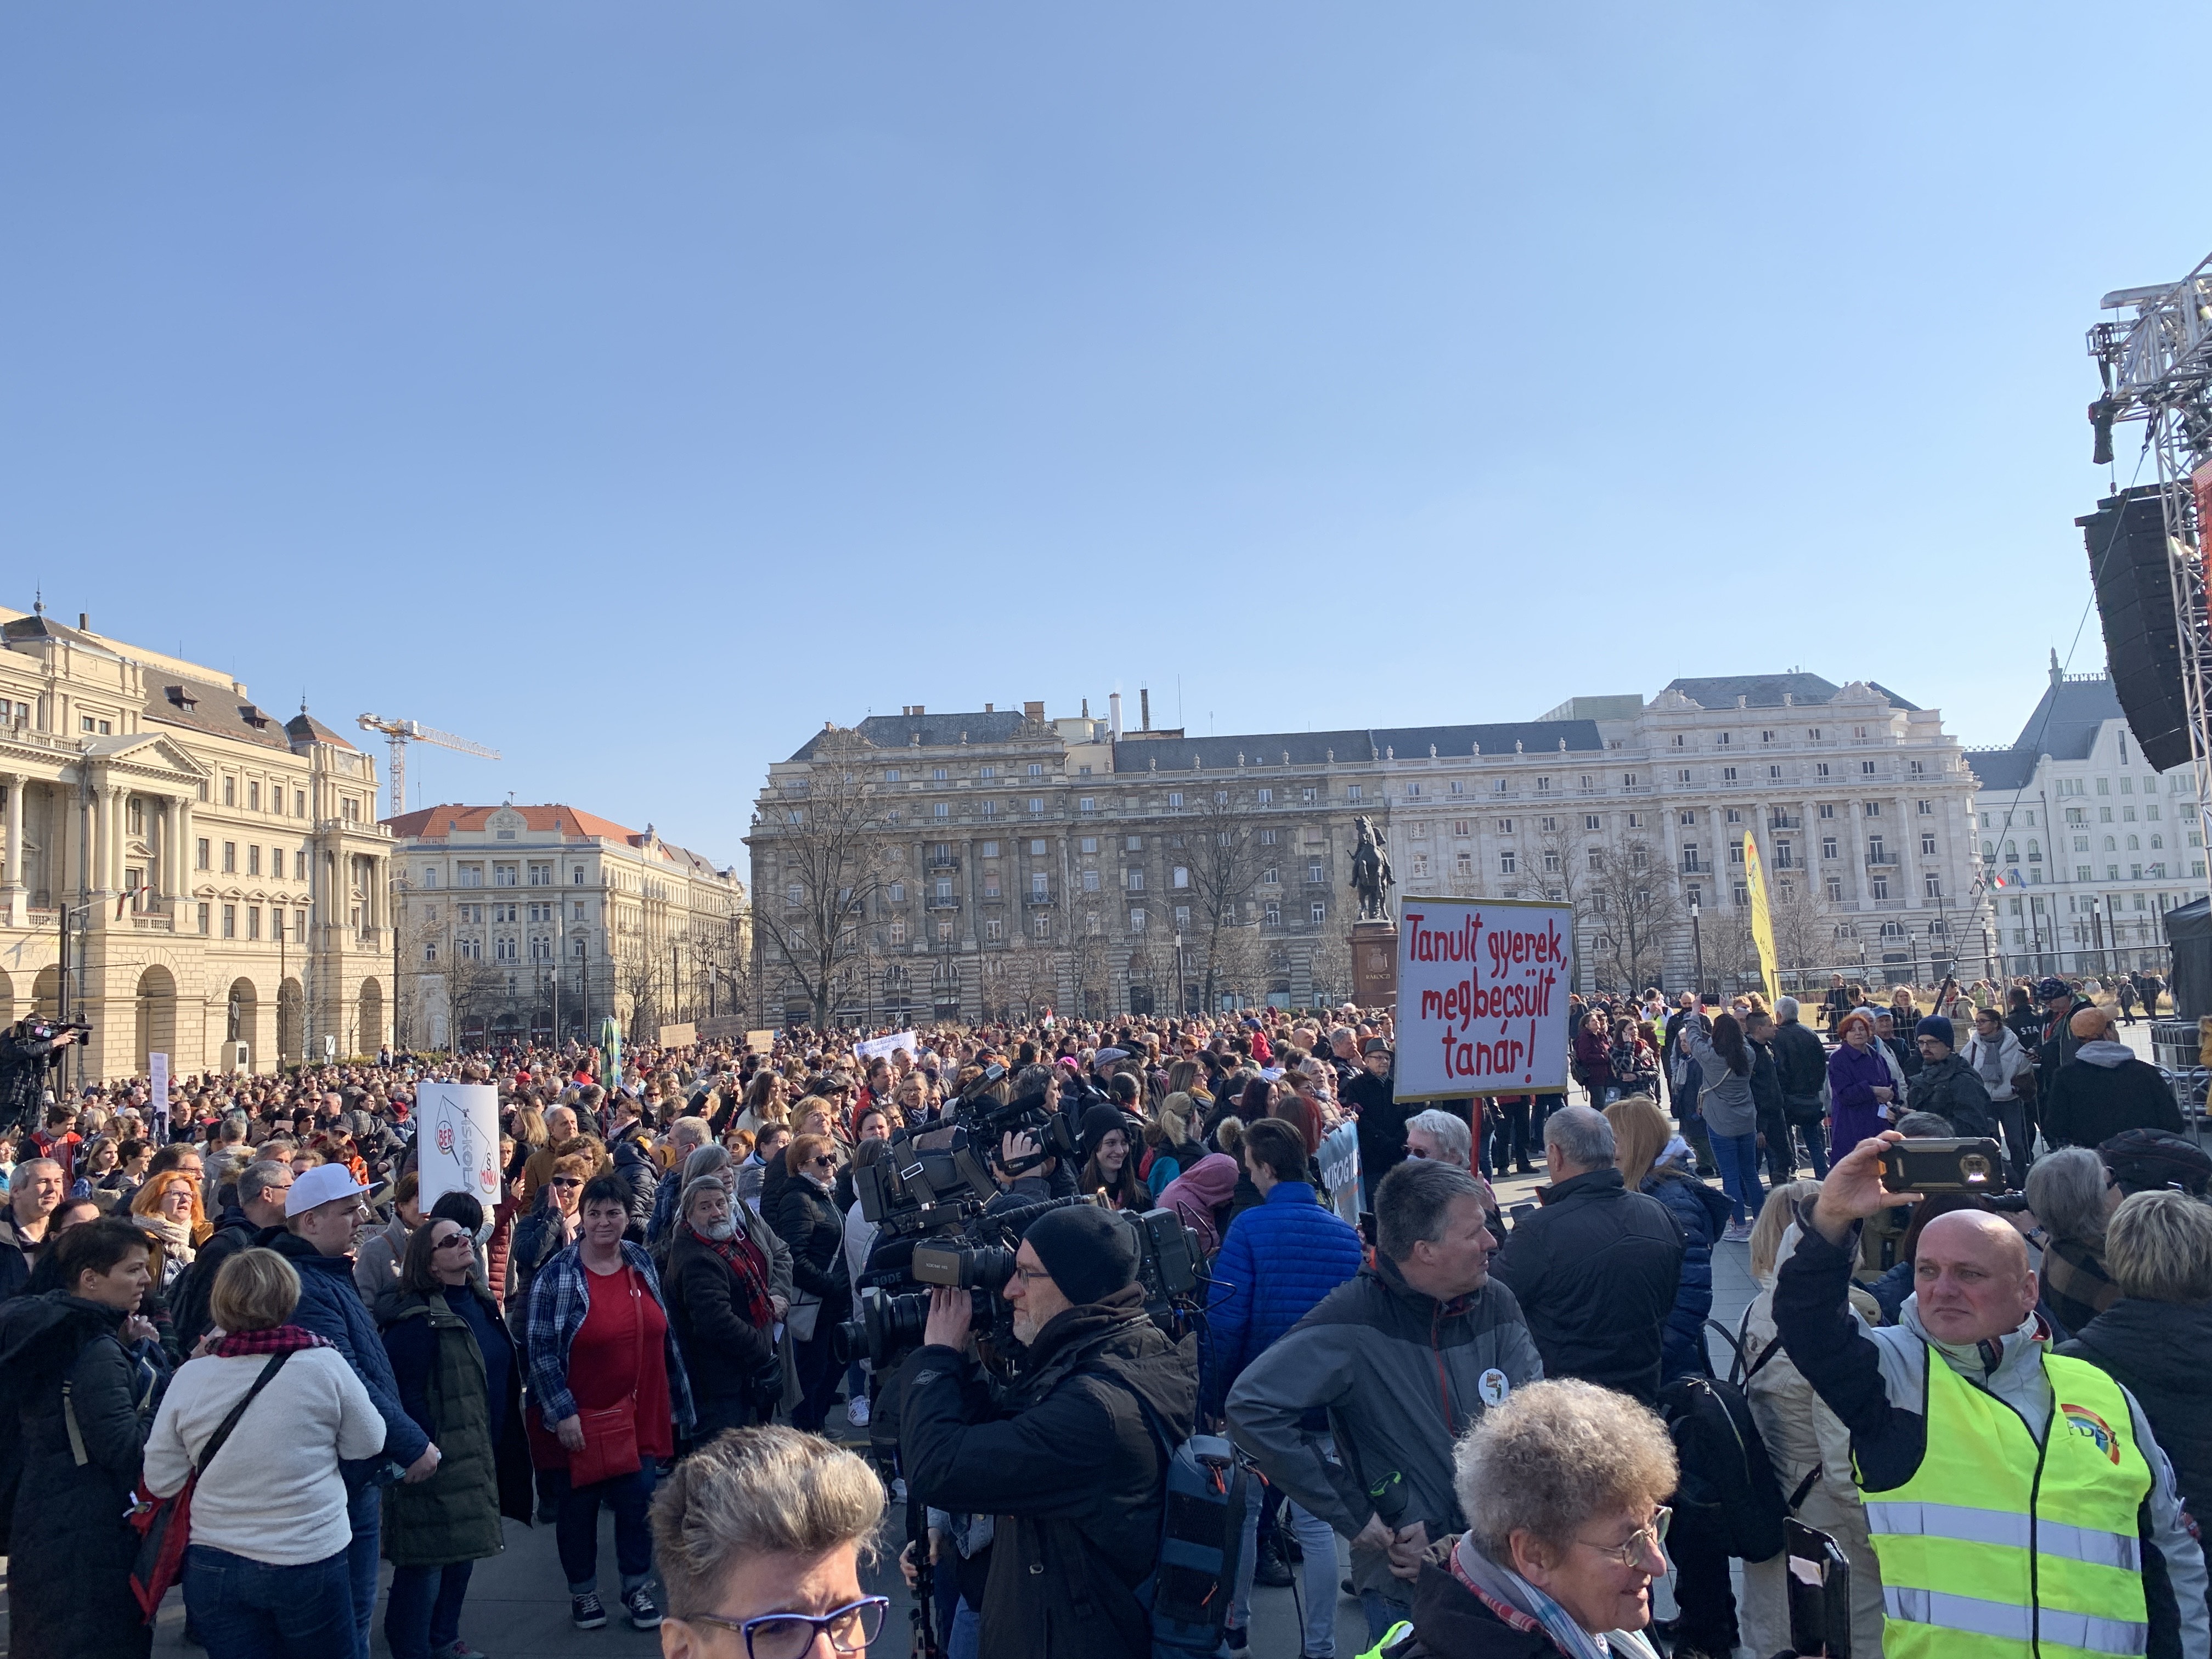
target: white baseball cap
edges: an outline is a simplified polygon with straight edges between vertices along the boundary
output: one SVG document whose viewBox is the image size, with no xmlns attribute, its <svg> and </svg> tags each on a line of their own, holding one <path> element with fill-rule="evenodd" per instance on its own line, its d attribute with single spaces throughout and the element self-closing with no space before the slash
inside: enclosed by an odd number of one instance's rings
<svg viewBox="0 0 2212 1659">
<path fill-rule="evenodd" d="M 285 1214 L 289 1218 L 331 1202 L 365 1194 L 368 1188 L 356 1181 L 349 1170 L 342 1164 L 326 1164 L 314 1166 L 297 1176 L 285 1194 Z"/>
</svg>

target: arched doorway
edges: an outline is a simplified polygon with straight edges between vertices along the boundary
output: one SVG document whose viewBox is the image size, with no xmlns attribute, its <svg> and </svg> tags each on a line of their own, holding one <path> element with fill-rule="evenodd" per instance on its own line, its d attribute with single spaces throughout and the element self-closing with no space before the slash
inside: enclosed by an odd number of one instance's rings
<svg viewBox="0 0 2212 1659">
<path fill-rule="evenodd" d="M 0 1025 L 11 1024 L 19 1017 L 15 1006 L 15 994 L 12 978 L 3 970 L 0 970 Z"/>
<path fill-rule="evenodd" d="M 176 1023 L 176 985 L 168 969 L 155 963 L 143 969 L 138 978 L 136 998 L 135 1070 L 142 1077 L 150 1073 L 149 1054 L 161 1052 L 170 1056 L 172 1073 L 179 1070 L 175 1048 Z"/>
<path fill-rule="evenodd" d="M 59 1001 L 60 973 L 57 966 L 49 966 L 40 970 L 34 976 L 33 986 L 33 1012 L 44 1017 L 58 1018 L 60 1014 Z"/>
<path fill-rule="evenodd" d="M 299 980 L 288 978 L 280 984 L 277 1007 L 277 1042 L 280 1063 L 296 1063 L 304 1059 L 304 1018 L 305 1008 L 303 990 Z"/>
<path fill-rule="evenodd" d="M 356 1053 L 374 1054 L 384 1041 L 385 1030 L 382 992 L 380 982 L 374 978 L 363 980 L 360 988 L 357 1002 L 357 1033 Z"/>
<path fill-rule="evenodd" d="M 224 1050 L 219 1060 L 218 1070 L 251 1072 L 260 1052 L 258 994 L 252 981 L 242 977 L 232 981 L 226 994 L 226 1036 Z M 238 1044 L 245 1044 L 245 1054 L 241 1060 L 237 1048 Z"/>
</svg>

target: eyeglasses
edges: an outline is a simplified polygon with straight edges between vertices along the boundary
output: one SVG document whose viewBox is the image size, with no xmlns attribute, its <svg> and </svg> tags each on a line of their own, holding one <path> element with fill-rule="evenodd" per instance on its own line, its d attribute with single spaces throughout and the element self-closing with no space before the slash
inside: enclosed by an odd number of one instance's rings
<svg viewBox="0 0 2212 1659">
<path fill-rule="evenodd" d="M 1406 1155 L 1410 1159 L 1426 1160 L 1430 1155 L 1424 1150 L 1410 1146 L 1405 1148 Z"/>
<path fill-rule="evenodd" d="M 1049 1271 L 1042 1267 L 1032 1269 L 1018 1266 L 1013 1269 L 1014 1276 L 1021 1279 L 1025 1285 L 1039 1279 L 1052 1281 L 1052 1276 Z"/>
<path fill-rule="evenodd" d="M 567 1188 L 577 1188 L 583 1184 L 579 1179 L 573 1177 L 554 1177 L 550 1183 L 553 1187 Z"/>
<path fill-rule="evenodd" d="M 469 1234 L 457 1231 L 434 1242 L 431 1248 L 434 1250 L 451 1249 L 457 1247 L 466 1248 L 471 1247 L 471 1242 Z"/>
<path fill-rule="evenodd" d="M 676 1615 L 685 1623 L 727 1630 L 742 1636 L 750 1659 L 804 1659 L 818 1635 L 826 1633 L 837 1653 L 860 1653 L 879 1635 L 890 1602 L 884 1596 L 866 1596 L 821 1616 L 789 1613 L 772 1613 L 739 1621 L 708 1614 Z"/>
<path fill-rule="evenodd" d="M 1659 1549 L 1668 1534 L 1672 1511 L 1669 1506 L 1662 1505 L 1656 1508 L 1650 1520 L 1619 1546 L 1603 1546 L 1577 1539 L 1571 1541 L 1582 1544 L 1625 1567 L 1634 1567 L 1640 1565 L 1647 1551 Z"/>
<path fill-rule="evenodd" d="M 836 1160 L 831 1157 L 827 1155 L 821 1155 L 806 1161 L 808 1167 L 833 1167 Z"/>
</svg>

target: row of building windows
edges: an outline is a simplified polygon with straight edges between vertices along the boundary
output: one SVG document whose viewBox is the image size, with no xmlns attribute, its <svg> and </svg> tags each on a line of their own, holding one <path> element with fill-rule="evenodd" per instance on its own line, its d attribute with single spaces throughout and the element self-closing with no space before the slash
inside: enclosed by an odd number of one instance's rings
<svg viewBox="0 0 2212 1659">
<path fill-rule="evenodd" d="M 260 780 L 248 779 L 243 781 L 245 811 L 261 811 L 264 797 L 264 784 Z M 269 813 L 280 816 L 285 813 L 287 789 L 283 782 L 270 780 L 266 788 Z M 241 781 L 234 775 L 225 774 L 221 780 L 221 804 L 227 807 L 238 807 Z M 303 820 L 308 816 L 307 791 L 295 787 L 290 791 L 291 816 Z M 354 810 L 343 814 L 349 819 L 358 815 L 358 802 L 349 799 L 346 804 Z"/>
<path fill-rule="evenodd" d="M 500 862 L 490 865 L 491 886 L 513 888 L 525 885 L 526 866 L 519 862 Z M 485 884 L 486 866 L 479 862 L 455 864 L 453 878 L 454 885 L 460 888 L 483 888 Z M 526 866 L 526 884 L 534 888 L 555 885 L 555 865 L 532 862 Z M 422 890 L 435 890 L 440 886 L 441 872 L 435 866 L 422 866 L 418 884 Z M 585 866 L 571 866 L 571 885 L 585 884 Z"/>
<path fill-rule="evenodd" d="M 216 905 L 203 902 L 197 906 L 198 927 L 201 935 L 257 941 L 263 938 L 264 907 L 222 903 L 218 920 Z M 286 911 L 273 905 L 267 909 L 269 939 L 273 942 L 287 942 Z M 303 908 L 293 911 L 289 942 L 301 943 L 306 939 L 308 912 Z M 210 933 L 219 919 L 220 935 Z M 244 932 L 240 933 L 241 910 Z"/>
<path fill-rule="evenodd" d="M 221 872 L 239 873 L 240 843 L 226 841 L 221 843 Z M 273 846 L 266 848 L 270 876 L 278 879 L 286 878 L 286 849 Z M 262 875 L 264 848 L 256 843 L 245 846 L 246 864 L 244 874 Z M 195 869 L 210 871 L 214 848 L 209 838 L 197 838 L 195 848 Z M 292 879 L 304 879 L 307 877 L 308 851 L 303 847 L 292 855 Z"/>
</svg>

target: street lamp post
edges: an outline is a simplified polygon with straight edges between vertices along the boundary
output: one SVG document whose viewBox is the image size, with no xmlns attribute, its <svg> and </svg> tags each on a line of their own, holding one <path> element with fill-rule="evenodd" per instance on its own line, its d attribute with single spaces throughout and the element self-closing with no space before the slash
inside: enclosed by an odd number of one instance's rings
<svg viewBox="0 0 2212 1659">
<path fill-rule="evenodd" d="M 1705 983 L 1703 971 L 1699 903 L 1692 902 L 1689 907 L 1692 929 L 1695 989 L 1700 998 L 1705 994 Z"/>
<path fill-rule="evenodd" d="M 1176 989 L 1176 1004 L 1178 1019 L 1186 1013 L 1185 1003 L 1186 995 L 1183 980 L 1182 940 L 1179 929 L 1173 936 L 1173 947 L 1175 961 Z"/>
</svg>

